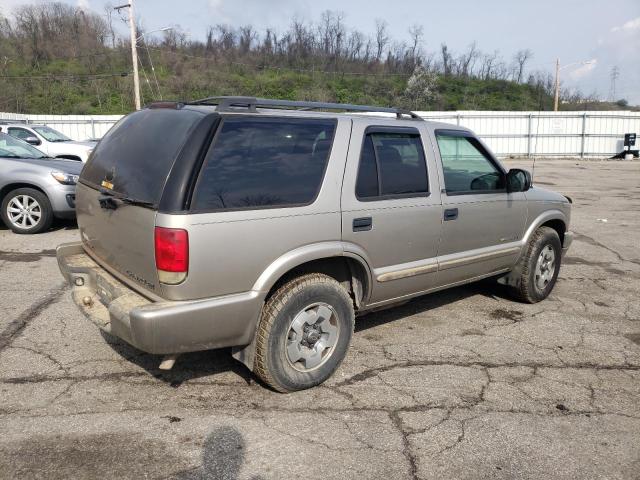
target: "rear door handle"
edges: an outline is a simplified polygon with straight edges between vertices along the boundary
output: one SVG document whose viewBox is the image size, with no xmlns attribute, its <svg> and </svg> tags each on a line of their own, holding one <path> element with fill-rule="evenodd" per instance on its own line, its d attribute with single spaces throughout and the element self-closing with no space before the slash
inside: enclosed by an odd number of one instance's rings
<svg viewBox="0 0 640 480">
<path fill-rule="evenodd" d="M 444 212 L 444 221 L 448 221 L 457 219 L 458 217 L 458 208 L 454 208 L 450 209 L 445 209 Z"/>
<path fill-rule="evenodd" d="M 357 218 L 353 219 L 353 230 L 354 232 L 361 231 L 368 231 L 372 229 L 372 217 L 360 217 L 362 218 Z"/>
</svg>

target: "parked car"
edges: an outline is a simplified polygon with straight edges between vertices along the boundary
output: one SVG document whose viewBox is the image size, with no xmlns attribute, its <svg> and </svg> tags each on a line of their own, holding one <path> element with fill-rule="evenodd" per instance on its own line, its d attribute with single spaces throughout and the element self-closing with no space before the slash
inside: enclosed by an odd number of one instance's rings
<svg viewBox="0 0 640 480">
<path fill-rule="evenodd" d="M 490 277 L 510 286 L 516 298 L 533 303 L 547 298 L 557 280 L 562 254 L 571 245 L 570 202 L 565 196 L 532 185 L 530 173 L 519 169 L 507 170 L 469 129 L 425 120 L 408 111 L 348 105 L 226 97 L 181 104 L 160 103 L 126 116 L 103 137 L 81 174 L 77 190 L 77 211 L 81 242 L 59 246 L 57 253 L 60 269 L 73 288 L 74 302 L 100 327 L 145 352 L 167 355 L 160 368 L 170 368 L 178 353 L 232 346 L 232 355 L 281 393 L 305 389 L 327 380 L 343 360 L 351 340 L 356 315 L 431 292 Z M 351 111 L 392 113 L 393 117 L 354 115 Z"/>
<path fill-rule="evenodd" d="M 0 126 L 0 130 L 24 141 L 36 147 L 48 156 L 58 158 L 64 158 L 86 162 L 91 152 L 95 147 L 96 141 L 74 141 L 62 133 L 45 125 L 29 124 L 6 124 Z"/>
<path fill-rule="evenodd" d="M 75 186 L 82 167 L 81 163 L 72 160 L 56 159 L 48 157 L 37 149 L 26 143 L 0 131 L 0 201 L 1 207 L 0 216 L 5 225 L 18 234 L 34 234 L 48 230 L 55 218 L 73 218 L 75 214 Z"/>
</svg>

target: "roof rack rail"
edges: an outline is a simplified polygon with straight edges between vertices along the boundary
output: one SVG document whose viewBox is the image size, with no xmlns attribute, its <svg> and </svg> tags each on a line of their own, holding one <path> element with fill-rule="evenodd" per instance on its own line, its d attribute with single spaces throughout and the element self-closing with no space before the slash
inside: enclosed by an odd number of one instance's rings
<svg viewBox="0 0 640 480">
<path fill-rule="evenodd" d="M 209 97 L 185 103 L 187 105 L 216 105 L 219 111 L 228 111 L 233 108 L 246 108 L 250 111 L 254 111 L 260 107 L 264 107 L 290 109 L 296 109 L 304 111 L 321 109 L 328 110 L 339 110 L 353 112 L 386 113 L 395 114 L 398 119 L 405 117 L 421 121 L 421 117 L 412 111 L 396 108 L 392 108 L 336 103 L 282 100 L 235 96 L 218 96 L 216 97 Z"/>
</svg>

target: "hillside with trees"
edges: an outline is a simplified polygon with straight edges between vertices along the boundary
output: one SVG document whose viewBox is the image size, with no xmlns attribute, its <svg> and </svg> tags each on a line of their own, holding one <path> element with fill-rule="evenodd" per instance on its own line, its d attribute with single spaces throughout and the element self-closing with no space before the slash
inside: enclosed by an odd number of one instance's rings
<svg viewBox="0 0 640 480">
<path fill-rule="evenodd" d="M 244 95 L 303 100 L 330 101 L 404 107 L 416 110 L 551 110 L 553 79 L 547 72 L 530 72 L 528 66 L 533 53 L 523 48 L 513 58 L 505 59 L 497 52 L 483 52 L 474 42 L 463 52 L 452 52 L 443 42 L 435 52 L 423 48 L 423 26 L 415 25 L 408 30 L 409 41 L 396 41 L 384 20 L 377 20 L 372 37 L 348 27 L 343 14 L 326 10 L 317 21 L 310 23 L 293 20 L 286 31 L 259 30 L 252 26 L 212 25 L 203 40 L 187 38 L 179 29 L 165 31 L 155 40 L 143 38 L 138 43 L 143 103 L 161 99 L 192 99 L 214 95 Z M 22 6 L 11 12 L 0 12 L 0 111 L 57 114 L 101 114 L 124 113 L 133 110 L 130 47 L 128 40 L 115 32 L 120 19 L 111 7 L 100 14 L 57 3 Z M 588 108 L 590 100 L 575 94 L 563 108 Z"/>
</svg>

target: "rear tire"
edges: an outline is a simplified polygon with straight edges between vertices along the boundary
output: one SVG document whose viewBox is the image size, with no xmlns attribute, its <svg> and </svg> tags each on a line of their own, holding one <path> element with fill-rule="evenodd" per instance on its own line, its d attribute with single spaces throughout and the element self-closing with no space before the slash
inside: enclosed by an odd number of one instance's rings
<svg viewBox="0 0 640 480">
<path fill-rule="evenodd" d="M 47 230 L 51 227 L 53 220 L 53 211 L 48 198 L 45 194 L 38 190 L 31 188 L 18 188 L 8 193 L 2 201 L 0 215 L 4 223 L 16 234 L 36 234 Z"/>
<path fill-rule="evenodd" d="M 352 300 L 347 292 L 335 279 L 323 274 L 307 274 L 291 280 L 278 289 L 267 301 L 264 306 L 256 335 L 256 354 L 254 368 L 254 373 L 269 386 L 280 392 L 289 392 L 306 389 L 322 383 L 332 375 L 345 357 L 352 337 L 354 325 L 354 310 Z"/>
<path fill-rule="evenodd" d="M 557 232 L 549 227 L 540 227 L 533 234 L 520 261 L 519 267 L 521 272 L 518 286 L 510 288 L 513 296 L 519 300 L 529 303 L 536 303 L 545 299 L 550 293 L 554 287 L 560 270 L 562 249 L 560 239 Z"/>
</svg>

